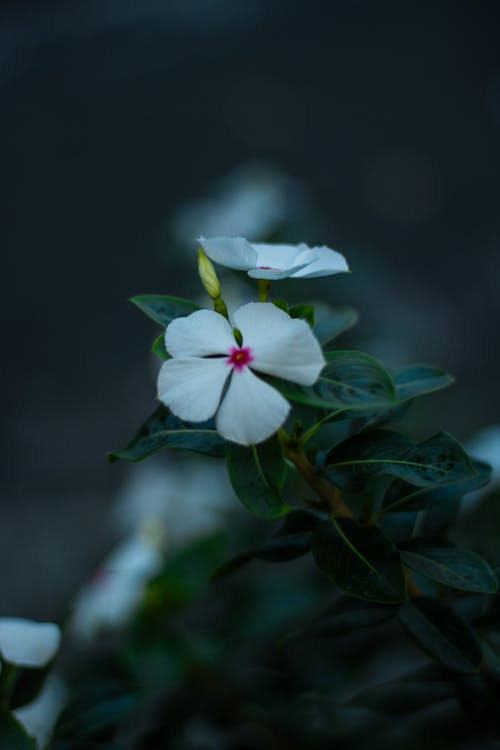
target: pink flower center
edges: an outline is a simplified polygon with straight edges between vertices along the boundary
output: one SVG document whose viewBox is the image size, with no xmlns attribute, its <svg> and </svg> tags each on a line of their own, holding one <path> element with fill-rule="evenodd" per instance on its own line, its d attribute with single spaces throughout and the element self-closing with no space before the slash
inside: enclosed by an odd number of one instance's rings
<svg viewBox="0 0 500 750">
<path fill-rule="evenodd" d="M 250 348 L 251 347 L 231 347 L 230 351 L 230 355 L 226 361 L 228 365 L 234 367 L 239 373 L 248 365 L 254 361 L 254 357 Z"/>
</svg>

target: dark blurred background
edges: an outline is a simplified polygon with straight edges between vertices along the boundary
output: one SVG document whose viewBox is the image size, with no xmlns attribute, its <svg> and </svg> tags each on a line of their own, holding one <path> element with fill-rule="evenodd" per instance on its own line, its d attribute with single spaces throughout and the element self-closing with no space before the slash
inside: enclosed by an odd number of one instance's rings
<svg viewBox="0 0 500 750">
<path fill-rule="evenodd" d="M 318 219 L 308 237 L 288 232 L 287 240 L 327 244 L 346 254 L 354 274 L 318 283 L 314 295 L 358 307 L 361 322 L 345 341 L 393 363 L 428 361 L 456 373 L 457 386 L 428 400 L 429 431 L 443 427 L 465 440 L 481 426 L 498 422 L 500 226 L 498 179 L 500 163 L 500 47 L 498 43 L 498 2 L 442 0 L 437 2 L 253 0 L 107 0 L 4 2 L 0 12 L 1 159 L 4 351 L 0 552 L 1 614 L 54 617 L 111 543 L 110 507 L 128 467 L 106 465 L 105 452 L 126 442 L 154 404 L 155 387 L 147 352 L 155 332 L 126 299 L 144 291 L 189 294 L 194 286 L 190 274 L 194 261 L 171 235 L 171 218 L 185 202 L 209 194 L 213 182 L 256 159 L 303 183 Z M 297 299 L 308 297 L 308 289 L 292 287 Z"/>
</svg>

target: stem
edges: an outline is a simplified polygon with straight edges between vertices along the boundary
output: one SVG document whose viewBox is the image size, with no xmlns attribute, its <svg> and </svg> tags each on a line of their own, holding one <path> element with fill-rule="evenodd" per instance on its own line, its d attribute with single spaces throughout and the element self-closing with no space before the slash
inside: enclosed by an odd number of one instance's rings
<svg viewBox="0 0 500 750">
<path fill-rule="evenodd" d="M 304 453 L 302 444 L 288 440 L 284 444 L 284 451 L 287 458 L 292 461 L 303 478 L 316 493 L 320 499 L 322 509 L 334 517 L 353 518 L 353 514 L 346 504 L 343 502 L 340 491 L 335 487 L 318 475 L 317 471 Z"/>
<path fill-rule="evenodd" d="M 2 669 L 0 677 L 0 710 L 8 710 L 10 706 L 10 700 L 16 674 L 16 667 L 8 662 L 2 660 Z"/>
<path fill-rule="evenodd" d="M 267 302 L 270 286 L 270 281 L 266 279 L 258 279 L 259 297 L 259 302 Z"/>
<path fill-rule="evenodd" d="M 334 416 L 345 410 L 342 409 L 338 409 L 328 413 L 325 417 L 315 424 L 308 430 L 303 434 L 302 438 L 302 442 L 304 443 L 314 436 L 319 429 Z"/>
</svg>

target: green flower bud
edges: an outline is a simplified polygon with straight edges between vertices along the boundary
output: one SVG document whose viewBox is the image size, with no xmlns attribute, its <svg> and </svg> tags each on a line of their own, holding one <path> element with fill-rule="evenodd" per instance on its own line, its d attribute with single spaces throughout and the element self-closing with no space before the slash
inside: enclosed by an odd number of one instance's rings
<svg viewBox="0 0 500 750">
<path fill-rule="evenodd" d="M 220 284 L 215 271 L 215 268 L 202 249 L 200 248 L 198 252 L 198 269 L 200 278 L 205 289 L 209 296 L 214 300 L 220 299 Z"/>
</svg>

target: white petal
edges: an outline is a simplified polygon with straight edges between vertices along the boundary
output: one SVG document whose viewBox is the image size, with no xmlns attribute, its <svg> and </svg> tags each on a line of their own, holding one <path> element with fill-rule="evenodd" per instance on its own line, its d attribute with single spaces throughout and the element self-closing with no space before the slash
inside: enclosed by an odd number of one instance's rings
<svg viewBox="0 0 500 750">
<path fill-rule="evenodd" d="M 51 737 L 58 718 L 68 698 L 68 690 L 61 678 L 54 674 L 50 674 L 47 679 L 42 689 L 33 702 L 16 709 L 13 714 L 22 725 L 29 736 L 34 738 L 39 748 L 45 748 Z"/>
<path fill-rule="evenodd" d="M 52 660 L 59 648 L 61 637 L 60 628 L 55 623 L 41 623 L 18 618 L 0 618 L 0 655 L 13 664 L 28 667 L 42 667 Z"/>
<path fill-rule="evenodd" d="M 209 355 L 229 353 L 230 347 L 235 345 L 235 341 L 231 326 L 227 319 L 218 313 L 208 310 L 199 310 L 185 317 L 178 318 L 172 321 L 166 329 L 165 340 L 167 350 L 172 357 L 201 357 Z"/>
<path fill-rule="evenodd" d="M 293 273 L 292 278 L 312 278 L 336 274 L 343 272 L 348 272 L 349 268 L 347 262 L 342 254 L 325 246 L 312 248 L 317 258 L 305 267 Z"/>
<path fill-rule="evenodd" d="M 158 399 L 171 409 L 173 413 L 181 419 L 194 422 L 204 421 L 212 417 L 215 413 L 219 404 L 225 383 L 231 371 L 231 367 L 226 362 L 226 358 L 214 359 L 188 358 L 179 358 L 166 361 L 161 367 L 158 379 Z"/>
<path fill-rule="evenodd" d="M 271 303 L 251 303 L 239 308 L 234 315 L 234 322 L 243 335 L 243 345 L 251 348 L 253 356 L 252 369 L 292 381 L 304 385 L 311 385 L 316 381 L 325 363 L 321 348 L 307 323 L 302 320 L 290 318 L 288 314 Z"/>
<path fill-rule="evenodd" d="M 290 409 L 290 405 L 278 391 L 259 378 L 247 367 L 242 372 L 234 370 L 230 385 L 217 414 L 216 421 L 217 429 L 222 436 L 231 441 L 243 445 L 250 445 L 264 441 L 279 429 L 286 419 Z"/>
<path fill-rule="evenodd" d="M 224 266 L 237 270 L 249 270 L 257 265 L 257 252 L 249 242 L 241 237 L 217 237 L 208 239 L 201 237 L 198 239 L 203 249 L 210 259 Z"/>
<path fill-rule="evenodd" d="M 297 245 L 275 244 L 259 244 L 252 244 L 257 253 L 259 259 L 255 267 L 269 267 L 278 270 L 285 270 L 297 266 L 302 266 L 313 261 L 317 255 L 306 244 L 302 243 Z"/>
</svg>

